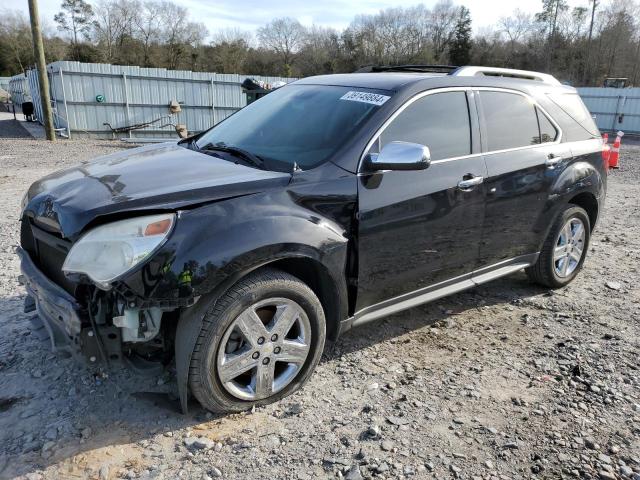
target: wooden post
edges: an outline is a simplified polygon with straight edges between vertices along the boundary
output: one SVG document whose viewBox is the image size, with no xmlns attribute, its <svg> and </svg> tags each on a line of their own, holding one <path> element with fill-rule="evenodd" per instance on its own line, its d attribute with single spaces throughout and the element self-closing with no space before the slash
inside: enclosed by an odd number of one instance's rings
<svg viewBox="0 0 640 480">
<path fill-rule="evenodd" d="M 49 83 L 46 69 L 46 65 L 39 18 L 39 14 L 37 0 L 28 0 L 32 34 L 33 45 L 38 75 L 41 104 L 44 118 L 44 125 L 47 140 L 56 141 L 51 106 L 49 88 Z"/>
</svg>

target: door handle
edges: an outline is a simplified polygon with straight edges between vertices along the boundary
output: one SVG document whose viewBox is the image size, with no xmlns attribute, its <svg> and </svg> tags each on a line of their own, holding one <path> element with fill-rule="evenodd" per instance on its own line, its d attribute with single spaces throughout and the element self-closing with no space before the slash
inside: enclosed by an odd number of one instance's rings
<svg viewBox="0 0 640 480">
<path fill-rule="evenodd" d="M 563 160 L 563 157 L 558 155 L 550 154 L 547 158 L 545 162 L 546 166 L 551 169 L 553 168 Z"/>
<path fill-rule="evenodd" d="M 458 188 L 463 191 L 469 191 L 475 186 L 482 184 L 485 179 L 481 176 L 472 176 L 469 178 L 465 178 L 457 184 Z"/>
</svg>

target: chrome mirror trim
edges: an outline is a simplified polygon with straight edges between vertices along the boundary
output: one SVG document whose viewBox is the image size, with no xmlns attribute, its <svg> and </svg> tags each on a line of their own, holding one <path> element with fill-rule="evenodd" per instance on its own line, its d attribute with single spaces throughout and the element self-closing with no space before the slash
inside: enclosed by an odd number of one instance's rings
<svg viewBox="0 0 640 480">
<path fill-rule="evenodd" d="M 371 171 L 390 170 L 421 170 L 425 169 L 429 166 L 431 157 L 429 148 L 427 146 L 415 143 L 396 141 L 392 141 L 384 146 L 379 154 L 369 154 L 367 161 L 367 170 Z"/>
</svg>

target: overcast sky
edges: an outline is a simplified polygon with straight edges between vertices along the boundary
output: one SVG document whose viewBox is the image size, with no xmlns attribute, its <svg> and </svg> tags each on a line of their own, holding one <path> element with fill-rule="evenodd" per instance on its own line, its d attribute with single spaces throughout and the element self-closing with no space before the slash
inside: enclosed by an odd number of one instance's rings
<svg viewBox="0 0 640 480">
<path fill-rule="evenodd" d="M 353 17 L 358 14 L 374 14 L 383 9 L 396 6 L 410 6 L 423 3 L 429 7 L 433 6 L 437 0 L 426 0 L 422 3 L 418 0 L 302 0 L 181 0 L 176 3 L 187 7 L 190 11 L 192 19 L 205 23 L 210 32 L 229 27 L 252 31 L 274 18 L 286 16 L 296 17 L 302 24 L 309 26 L 315 24 L 332 27 L 340 30 L 348 26 Z M 540 11 L 542 0 L 454 0 L 455 5 L 466 5 L 471 11 L 474 30 L 495 24 L 501 16 L 507 16 L 517 7 L 524 11 L 532 13 Z M 40 10 L 49 27 L 53 27 L 53 15 L 58 11 L 61 0 L 39 0 Z M 19 7 L 28 14 L 27 0 L 19 0 L 15 2 L 7 2 L 6 7 L 11 8 Z M 571 6 L 587 5 L 589 0 L 568 0 Z"/>
</svg>

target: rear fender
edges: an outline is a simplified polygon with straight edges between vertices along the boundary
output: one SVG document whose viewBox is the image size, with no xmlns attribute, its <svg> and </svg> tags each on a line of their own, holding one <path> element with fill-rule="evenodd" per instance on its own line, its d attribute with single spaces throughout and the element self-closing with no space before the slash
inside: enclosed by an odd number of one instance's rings
<svg viewBox="0 0 640 480">
<path fill-rule="evenodd" d="M 551 187 L 546 208 L 539 219 L 539 228 L 540 236 L 538 242 L 539 246 L 538 251 L 540 250 L 552 227 L 555 219 L 560 212 L 570 203 L 572 199 L 581 194 L 586 193 L 592 195 L 598 202 L 604 189 L 604 183 L 601 171 L 590 161 L 579 160 L 570 164 L 559 173 Z"/>
</svg>

